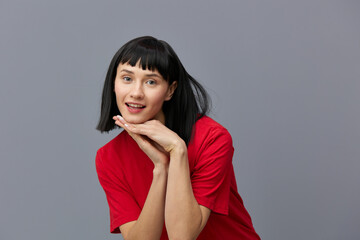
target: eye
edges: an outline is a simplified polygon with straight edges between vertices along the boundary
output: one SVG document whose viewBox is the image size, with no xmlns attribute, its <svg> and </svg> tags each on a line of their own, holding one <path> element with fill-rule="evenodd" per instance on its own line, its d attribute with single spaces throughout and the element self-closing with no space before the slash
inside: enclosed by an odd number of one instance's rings
<svg viewBox="0 0 360 240">
<path fill-rule="evenodd" d="M 150 85 L 155 85 L 156 83 L 157 82 L 153 80 L 149 80 L 145 82 Z"/>
<path fill-rule="evenodd" d="M 124 79 L 123 80 L 126 82 L 130 82 L 131 80 L 131 78 L 126 76 L 122 78 Z"/>
</svg>

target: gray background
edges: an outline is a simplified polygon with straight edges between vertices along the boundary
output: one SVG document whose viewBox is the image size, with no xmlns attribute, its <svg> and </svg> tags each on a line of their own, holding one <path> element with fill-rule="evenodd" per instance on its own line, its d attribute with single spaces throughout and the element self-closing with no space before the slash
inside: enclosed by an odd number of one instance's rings
<svg viewBox="0 0 360 240">
<path fill-rule="evenodd" d="M 214 106 L 211 116 L 226 127 L 232 134 L 236 151 L 234 161 L 239 191 L 252 218 L 256 230 L 263 239 L 273 240 L 282 239 L 360 239 L 360 175 L 360 11 L 360 1 L 323 1 L 315 0 L 293 1 L 97 1 L 20 1 L 0 0 L 0 105 L 1 117 L 0 160 L 0 240 L 33 239 L 121 239 L 121 235 L 109 235 L 108 208 L 104 194 L 97 180 L 94 164 L 96 150 L 115 136 L 119 131 L 101 135 L 95 128 L 99 115 L 101 89 L 109 62 L 116 50 L 129 39 L 144 35 L 151 35 L 165 40 L 171 44 L 189 72 L 207 87 L 213 99 Z"/>
</svg>

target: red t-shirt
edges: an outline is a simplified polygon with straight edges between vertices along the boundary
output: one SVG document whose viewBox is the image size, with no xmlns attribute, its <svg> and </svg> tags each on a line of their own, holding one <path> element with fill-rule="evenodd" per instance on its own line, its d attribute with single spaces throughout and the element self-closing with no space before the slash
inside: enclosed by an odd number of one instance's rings
<svg viewBox="0 0 360 240">
<path fill-rule="evenodd" d="M 233 149 L 231 136 L 226 129 L 209 117 L 204 116 L 195 123 L 195 135 L 188 145 L 188 156 L 193 193 L 199 204 L 211 209 L 211 213 L 207 223 L 197 240 L 206 240 L 260 239 L 253 227 L 251 219 L 238 192 L 232 163 Z M 127 133 L 123 131 L 111 141 L 98 150 L 96 157 L 96 167 L 100 183 L 105 192 L 110 210 L 110 232 L 115 233 L 120 233 L 119 225 L 138 219 L 147 196 L 152 181 L 154 164 Z M 168 239 L 165 226 L 160 240 Z"/>
</svg>

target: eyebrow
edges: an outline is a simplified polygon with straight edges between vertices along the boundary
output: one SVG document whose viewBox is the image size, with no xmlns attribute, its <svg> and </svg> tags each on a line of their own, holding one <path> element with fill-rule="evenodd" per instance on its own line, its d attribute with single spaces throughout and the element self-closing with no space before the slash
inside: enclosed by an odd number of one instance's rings
<svg viewBox="0 0 360 240">
<path fill-rule="evenodd" d="M 130 74 L 134 74 L 132 71 L 124 69 L 123 69 L 119 72 L 125 72 Z"/>
<path fill-rule="evenodd" d="M 147 77 L 156 77 L 160 78 L 161 77 L 157 74 L 146 74 Z"/>
<path fill-rule="evenodd" d="M 147 74 L 144 76 L 151 77 L 156 77 L 161 78 L 160 75 L 153 73 L 151 74 Z M 130 74 L 134 74 L 134 72 L 126 69 L 123 69 L 119 72 L 125 72 Z"/>
</svg>

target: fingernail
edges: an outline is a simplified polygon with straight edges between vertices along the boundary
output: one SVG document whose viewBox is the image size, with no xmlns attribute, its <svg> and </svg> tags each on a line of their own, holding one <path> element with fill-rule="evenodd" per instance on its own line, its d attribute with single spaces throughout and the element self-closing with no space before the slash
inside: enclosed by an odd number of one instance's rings
<svg viewBox="0 0 360 240">
<path fill-rule="evenodd" d="M 123 118 L 119 115 L 117 115 L 117 118 L 121 120 L 123 120 Z"/>
<path fill-rule="evenodd" d="M 126 125 L 124 126 L 128 128 L 130 126 L 127 124 L 123 124 Z"/>
</svg>

